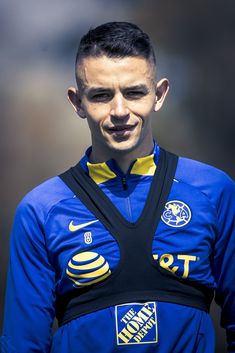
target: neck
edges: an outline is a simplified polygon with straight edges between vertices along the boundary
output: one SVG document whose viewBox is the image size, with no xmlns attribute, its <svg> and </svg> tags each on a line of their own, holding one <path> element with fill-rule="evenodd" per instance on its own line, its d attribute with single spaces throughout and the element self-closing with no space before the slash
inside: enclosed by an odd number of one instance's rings
<svg viewBox="0 0 235 353">
<path fill-rule="evenodd" d="M 129 158 L 126 156 L 123 158 L 113 158 L 117 164 L 120 169 L 121 169 L 124 174 L 126 174 L 128 171 L 131 164 L 136 158 Z M 128 158 L 125 158 L 126 157 Z"/>
</svg>

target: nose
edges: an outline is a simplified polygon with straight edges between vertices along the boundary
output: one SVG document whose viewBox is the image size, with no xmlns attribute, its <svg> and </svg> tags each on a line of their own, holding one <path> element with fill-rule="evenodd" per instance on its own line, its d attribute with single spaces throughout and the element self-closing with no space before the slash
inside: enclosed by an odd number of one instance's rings
<svg viewBox="0 0 235 353">
<path fill-rule="evenodd" d="M 112 117 L 120 118 L 124 118 L 128 116 L 130 112 L 126 101 L 124 97 L 120 94 L 115 96 L 112 101 L 111 109 L 110 113 Z"/>
</svg>

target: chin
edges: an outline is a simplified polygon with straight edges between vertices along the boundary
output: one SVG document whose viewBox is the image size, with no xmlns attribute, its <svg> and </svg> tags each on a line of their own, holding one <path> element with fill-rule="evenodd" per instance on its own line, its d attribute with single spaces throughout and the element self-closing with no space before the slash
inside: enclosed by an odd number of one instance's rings
<svg viewBox="0 0 235 353">
<path fill-rule="evenodd" d="M 136 149 L 139 145 L 136 143 L 127 143 L 127 141 L 113 144 L 109 146 L 110 150 L 112 150 L 112 152 L 123 154 L 131 152 Z"/>
</svg>

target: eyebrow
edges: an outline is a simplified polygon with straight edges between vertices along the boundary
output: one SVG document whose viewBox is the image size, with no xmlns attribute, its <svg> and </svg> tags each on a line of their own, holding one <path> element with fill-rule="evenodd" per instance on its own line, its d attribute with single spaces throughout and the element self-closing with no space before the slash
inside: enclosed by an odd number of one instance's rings
<svg viewBox="0 0 235 353">
<path fill-rule="evenodd" d="M 87 89 L 87 93 L 89 96 L 95 94 L 109 91 L 109 92 L 114 90 L 112 88 L 100 87 L 92 87 Z M 147 93 L 149 90 L 147 86 L 143 84 L 138 84 L 140 85 L 135 85 L 126 87 L 122 89 L 122 91 L 133 90 L 142 90 Z"/>
<path fill-rule="evenodd" d="M 86 90 L 88 95 L 90 95 L 103 92 L 112 91 L 112 89 L 103 87 L 90 87 L 92 88 L 87 88 L 87 90 Z"/>
<path fill-rule="evenodd" d="M 139 85 L 130 86 L 124 89 L 125 90 L 142 90 L 148 92 L 149 90 L 147 86 L 143 84 L 139 84 Z"/>
</svg>

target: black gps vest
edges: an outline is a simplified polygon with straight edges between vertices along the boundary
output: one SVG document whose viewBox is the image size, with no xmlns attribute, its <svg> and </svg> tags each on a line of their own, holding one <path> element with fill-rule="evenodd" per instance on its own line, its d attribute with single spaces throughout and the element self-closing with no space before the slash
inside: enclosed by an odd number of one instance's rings
<svg viewBox="0 0 235 353">
<path fill-rule="evenodd" d="M 142 213 L 136 222 L 130 223 L 124 218 L 105 194 L 78 164 L 59 176 L 87 207 L 101 222 L 117 241 L 120 251 L 120 261 L 118 266 L 109 277 L 102 282 L 77 289 L 66 296 L 57 298 L 57 318 L 60 326 L 73 319 L 82 315 L 114 305 L 132 302 L 162 301 L 189 306 L 208 311 L 213 297 L 213 290 L 201 285 L 179 277 L 160 266 L 158 262 L 153 259 L 152 250 L 152 242 L 173 182 L 178 159 L 176 155 L 161 149 L 159 160 Z"/>
</svg>

